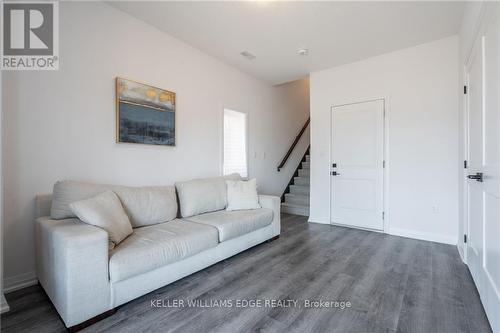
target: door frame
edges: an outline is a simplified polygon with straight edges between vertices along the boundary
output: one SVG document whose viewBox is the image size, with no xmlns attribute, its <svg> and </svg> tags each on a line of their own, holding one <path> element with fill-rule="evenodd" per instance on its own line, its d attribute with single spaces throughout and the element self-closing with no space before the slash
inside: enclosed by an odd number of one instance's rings
<svg viewBox="0 0 500 333">
<path fill-rule="evenodd" d="M 467 169 L 464 164 L 464 167 L 462 169 L 462 182 L 463 186 L 462 197 L 463 208 L 462 206 L 463 222 L 463 232 L 465 235 L 469 235 L 469 222 L 469 211 L 468 207 L 469 203 L 468 188 L 468 182 L 467 178 L 468 172 L 468 164 L 467 165 Z M 463 163 L 469 163 L 469 130 L 468 132 L 469 124 L 469 94 L 464 94 L 463 101 L 464 105 L 463 114 L 464 117 L 463 134 L 464 135 L 463 140 L 464 145 L 463 152 L 464 161 Z M 463 245 L 463 256 L 462 260 L 466 265 L 468 262 L 468 247 L 466 242 L 464 242 L 463 235 L 458 235 L 459 239 L 462 239 Z M 464 84 L 469 90 L 469 74 L 468 76 L 469 59 L 463 68 L 464 76 Z"/>
<path fill-rule="evenodd" d="M 469 147 L 470 139 L 469 135 L 470 109 L 469 87 L 470 83 L 469 78 L 469 69 L 475 52 L 477 52 L 477 48 L 481 48 L 480 56 L 482 57 L 481 62 L 482 71 L 483 101 L 482 109 L 483 117 L 483 131 L 484 129 L 484 98 L 485 80 L 484 73 L 485 75 L 484 66 L 484 36 L 482 36 L 478 33 L 475 37 L 474 42 L 467 57 L 463 67 L 464 75 L 464 84 L 467 88 L 467 92 L 464 96 L 463 104 L 464 106 L 464 125 L 463 129 L 464 139 L 464 158 L 467 163 L 467 168 L 462 168 L 463 182 L 463 196 L 462 200 L 463 204 L 463 233 L 468 236 L 470 234 L 469 211 L 468 179 L 469 156 L 470 152 Z M 468 265 L 469 249 L 469 242 L 463 242 L 462 238 L 463 246 L 463 262 Z M 459 239 L 464 236 L 463 235 L 459 235 Z"/>
<path fill-rule="evenodd" d="M 472 42 L 465 53 L 466 57 L 463 66 L 463 84 L 469 89 L 469 84 L 468 69 L 475 51 L 479 47 L 483 48 L 483 39 L 482 33 L 484 30 L 486 24 L 487 4 L 481 2 L 478 16 L 471 37 Z M 469 203 L 467 174 L 468 176 L 468 168 L 462 168 L 462 179 L 463 189 L 461 201 L 463 206 L 462 209 L 463 218 L 462 225 L 464 234 L 469 235 L 469 212 L 468 207 Z M 469 162 L 469 135 L 468 131 L 469 125 L 469 91 L 463 95 L 463 129 L 463 142 L 464 148 L 462 152 L 463 154 L 463 158 Z M 462 261 L 466 264 L 468 264 L 468 243 L 464 242 L 463 235 L 458 235 L 460 241 L 463 245 Z M 483 60 L 483 67 L 484 65 L 484 58 Z M 483 78 L 483 85 L 484 83 L 484 76 Z M 484 49 L 482 53 L 484 55 Z M 463 163 L 463 161 L 458 162 Z"/>
<path fill-rule="evenodd" d="M 389 219 L 390 221 L 389 206 L 389 195 L 388 191 L 389 171 L 390 166 L 388 145 L 389 139 L 389 127 L 388 125 L 389 121 L 390 99 L 387 95 L 381 97 L 377 97 L 362 99 L 356 99 L 358 100 L 334 104 L 330 108 L 329 129 L 329 159 L 328 172 L 331 172 L 331 166 L 333 162 L 332 149 L 333 128 L 332 124 L 334 108 L 382 100 L 384 108 L 383 113 L 383 145 L 382 149 L 383 153 L 383 159 L 385 162 L 385 167 L 383 167 L 382 194 L 382 203 L 384 216 L 383 217 L 383 225 L 382 230 L 370 229 L 361 227 L 344 225 L 332 223 L 332 188 L 333 184 L 331 175 L 329 178 L 329 225 L 335 225 L 383 233 L 389 233 L 390 226 Z"/>
</svg>

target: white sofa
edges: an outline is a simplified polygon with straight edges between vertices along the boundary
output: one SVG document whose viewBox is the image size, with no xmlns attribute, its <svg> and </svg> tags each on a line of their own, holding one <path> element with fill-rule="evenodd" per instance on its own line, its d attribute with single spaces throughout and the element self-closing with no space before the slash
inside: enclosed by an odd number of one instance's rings
<svg viewBox="0 0 500 333">
<path fill-rule="evenodd" d="M 67 181 L 55 183 L 53 194 L 39 195 L 36 199 L 36 242 L 37 274 L 39 282 L 49 297 L 68 328 L 78 329 L 110 314 L 119 306 L 132 300 L 263 242 L 280 236 L 280 197 L 259 195 L 261 209 L 238 211 L 225 211 L 225 181 L 223 177 L 176 183 L 181 214 L 177 214 L 177 203 L 174 186 L 137 188 L 83 183 Z M 155 222 L 148 225 L 135 228 L 132 234 L 113 249 L 108 246 L 108 233 L 102 229 L 85 223 L 72 216 L 68 206 L 71 202 L 90 197 L 110 188 L 117 193 L 133 225 Z M 154 220 L 167 215 L 175 218 L 162 223 Z"/>
</svg>

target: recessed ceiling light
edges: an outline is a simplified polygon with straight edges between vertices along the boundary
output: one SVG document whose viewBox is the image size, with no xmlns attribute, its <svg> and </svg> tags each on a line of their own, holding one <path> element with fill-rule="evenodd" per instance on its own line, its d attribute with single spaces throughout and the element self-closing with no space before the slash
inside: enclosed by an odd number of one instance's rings
<svg viewBox="0 0 500 333">
<path fill-rule="evenodd" d="M 304 56 L 308 55 L 308 51 L 309 52 L 307 48 L 303 48 L 301 49 L 300 49 L 297 51 L 298 55 Z"/>
<path fill-rule="evenodd" d="M 251 53 L 247 51 L 244 51 L 240 53 L 242 56 L 250 60 L 252 60 L 256 58 L 256 56 Z"/>
</svg>

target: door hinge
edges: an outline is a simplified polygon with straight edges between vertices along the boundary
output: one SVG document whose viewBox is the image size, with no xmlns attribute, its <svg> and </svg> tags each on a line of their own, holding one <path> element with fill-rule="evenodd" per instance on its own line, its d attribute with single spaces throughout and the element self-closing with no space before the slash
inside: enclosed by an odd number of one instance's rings
<svg viewBox="0 0 500 333">
<path fill-rule="evenodd" d="M 382 212 L 382 219 L 385 220 L 385 212 Z"/>
<path fill-rule="evenodd" d="M 462 165 L 464 165 L 464 169 L 467 169 L 468 165 L 467 160 L 464 160 L 464 164 Z"/>
<path fill-rule="evenodd" d="M 464 243 L 467 243 L 467 236 L 468 235 L 464 234 Z"/>
<path fill-rule="evenodd" d="M 385 159 L 383 162 L 383 168 L 385 168 L 386 164 Z"/>
<path fill-rule="evenodd" d="M 467 94 L 467 87 L 468 86 L 464 85 L 464 94 Z"/>
</svg>

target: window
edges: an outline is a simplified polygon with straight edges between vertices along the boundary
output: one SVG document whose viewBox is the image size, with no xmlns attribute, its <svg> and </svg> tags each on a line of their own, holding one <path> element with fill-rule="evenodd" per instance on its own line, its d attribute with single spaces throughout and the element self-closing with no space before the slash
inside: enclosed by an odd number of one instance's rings
<svg viewBox="0 0 500 333">
<path fill-rule="evenodd" d="M 233 173 L 239 173 L 244 178 L 248 177 L 247 157 L 247 115 L 244 113 L 231 110 L 225 109 L 224 114 L 223 143 L 223 175 L 227 175 Z"/>
</svg>

